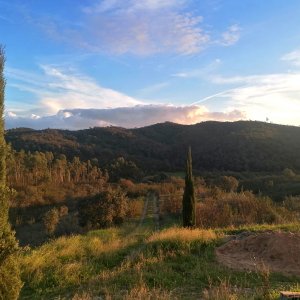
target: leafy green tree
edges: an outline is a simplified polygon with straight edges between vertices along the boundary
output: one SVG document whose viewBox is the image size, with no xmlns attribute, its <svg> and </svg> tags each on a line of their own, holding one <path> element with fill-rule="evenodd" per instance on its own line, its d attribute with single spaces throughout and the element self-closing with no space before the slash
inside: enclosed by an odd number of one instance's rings
<svg viewBox="0 0 300 300">
<path fill-rule="evenodd" d="M 5 59 L 4 49 L 0 45 L 0 299 L 6 300 L 17 299 L 22 285 L 20 278 L 20 273 L 16 258 L 15 257 L 18 247 L 14 234 L 11 229 L 8 219 L 8 215 L 9 205 L 8 201 L 9 191 L 6 186 L 6 146 L 4 138 L 4 124 L 3 115 L 4 109 L 5 87 L 4 69 Z"/>
<path fill-rule="evenodd" d="M 195 197 L 194 182 L 192 172 L 192 161 L 191 148 L 189 147 L 187 158 L 186 168 L 185 185 L 184 193 L 183 197 L 182 206 L 182 212 L 183 226 L 186 227 L 194 227 L 196 224 L 195 207 L 196 205 L 195 201 Z"/>
</svg>

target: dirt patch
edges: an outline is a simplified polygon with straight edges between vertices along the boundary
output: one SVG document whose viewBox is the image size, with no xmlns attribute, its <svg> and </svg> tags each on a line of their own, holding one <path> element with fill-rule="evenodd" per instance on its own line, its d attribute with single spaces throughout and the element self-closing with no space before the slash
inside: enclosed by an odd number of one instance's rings
<svg viewBox="0 0 300 300">
<path fill-rule="evenodd" d="M 264 266 L 268 268 L 271 272 L 279 272 L 288 275 L 295 275 L 300 276 L 300 234 L 281 232 L 266 232 L 261 233 L 239 236 L 227 242 L 227 243 L 216 249 L 217 260 L 224 265 L 231 268 L 239 270 L 251 270 L 258 271 Z"/>
</svg>

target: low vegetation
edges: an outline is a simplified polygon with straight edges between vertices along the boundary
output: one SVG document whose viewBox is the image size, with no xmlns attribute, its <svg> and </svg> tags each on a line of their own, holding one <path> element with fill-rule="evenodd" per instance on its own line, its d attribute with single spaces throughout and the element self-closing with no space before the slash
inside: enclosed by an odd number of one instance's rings
<svg viewBox="0 0 300 300">
<path fill-rule="evenodd" d="M 261 270 L 250 272 L 232 271 L 216 263 L 214 252 L 215 247 L 221 244 L 226 230 L 183 229 L 178 227 L 174 227 L 151 233 L 151 224 L 145 224 L 143 230 L 138 230 L 133 234 L 134 223 L 122 227 L 93 231 L 83 236 L 63 237 L 44 245 L 37 249 L 29 250 L 20 257 L 23 272 L 22 277 L 25 283 L 21 299 L 32 299 L 51 298 L 59 296 L 63 299 L 79 299 L 85 295 L 83 299 L 92 299 L 98 295 L 108 299 L 198 299 L 201 295 L 206 299 L 265 299 L 263 295 L 267 294 L 274 300 L 280 289 L 286 289 L 299 290 L 298 279 L 277 274 L 266 274 Z M 275 230 L 272 226 L 264 226 L 261 230 Z M 222 294 L 226 298 L 219 298 Z"/>
</svg>

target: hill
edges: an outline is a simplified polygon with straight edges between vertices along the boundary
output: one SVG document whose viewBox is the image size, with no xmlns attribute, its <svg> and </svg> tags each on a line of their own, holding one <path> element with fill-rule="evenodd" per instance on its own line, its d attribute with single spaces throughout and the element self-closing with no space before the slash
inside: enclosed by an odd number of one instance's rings
<svg viewBox="0 0 300 300">
<path fill-rule="evenodd" d="M 183 169 L 187 147 L 191 144 L 193 155 L 194 169 L 201 171 L 234 171 L 238 172 L 247 171 L 255 172 L 262 171 L 278 172 L 288 168 L 295 170 L 300 170 L 300 127 L 295 127 L 249 121 L 227 122 L 219 122 L 210 121 L 192 125 L 181 125 L 168 122 L 141 128 L 127 129 L 117 127 L 93 128 L 75 131 L 47 129 L 43 130 L 35 130 L 23 128 L 8 130 L 6 134 L 6 139 L 16 150 L 35 151 L 50 151 L 57 155 L 64 154 L 69 158 L 77 156 L 84 160 L 97 158 L 101 167 L 107 165 L 112 159 L 122 156 L 127 159 L 134 161 L 143 171 L 175 171 Z"/>
</svg>

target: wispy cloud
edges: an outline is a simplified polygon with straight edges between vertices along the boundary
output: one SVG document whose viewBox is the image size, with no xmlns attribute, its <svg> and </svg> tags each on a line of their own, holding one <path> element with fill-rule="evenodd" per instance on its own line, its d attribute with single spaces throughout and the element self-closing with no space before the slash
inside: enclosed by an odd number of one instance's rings
<svg viewBox="0 0 300 300">
<path fill-rule="evenodd" d="M 47 65 L 41 65 L 41 75 L 12 68 L 7 69 L 7 76 L 9 79 L 9 86 L 32 93 L 38 100 L 36 104 L 37 110 L 42 112 L 44 114 L 53 114 L 62 109 L 83 108 L 107 108 L 125 106 L 130 106 L 143 103 L 139 100 L 131 97 L 109 88 L 105 88 L 100 85 L 91 78 L 76 72 L 68 70 L 64 70 L 59 68 Z"/>
<path fill-rule="evenodd" d="M 27 118 L 19 117 L 15 114 L 9 113 L 6 117 L 6 124 L 7 128 L 24 127 L 28 127 L 36 129 L 47 128 L 79 129 L 97 126 L 106 126 L 111 125 L 120 126 L 128 128 L 139 127 L 145 126 L 161 122 L 169 121 L 184 124 L 192 124 L 207 120 L 230 121 L 234 121 L 247 118 L 243 112 L 236 110 L 225 113 L 219 112 L 210 112 L 203 106 L 183 106 L 161 105 L 141 105 L 132 107 L 123 107 L 112 109 L 69 109 L 60 111 L 56 114 L 51 116 L 43 117 L 32 116 Z"/>
<path fill-rule="evenodd" d="M 260 120 L 264 120 L 268 117 L 275 122 L 279 123 L 288 124 L 299 125 L 300 105 L 300 73 L 294 72 L 296 73 L 284 73 L 248 76 L 224 77 L 220 76 L 212 77 L 211 79 L 214 83 L 224 85 L 240 85 L 211 96 L 209 99 L 223 99 L 226 103 L 227 107 L 234 107 L 240 110 L 246 111 L 251 119 Z"/>
<path fill-rule="evenodd" d="M 287 61 L 293 65 L 299 67 L 300 67 L 300 50 L 297 50 L 293 51 L 284 55 L 282 58 L 283 61 Z"/>
<path fill-rule="evenodd" d="M 112 0 L 108 1 L 102 1 L 96 6 L 83 9 L 89 15 L 86 19 L 87 23 L 87 36 L 94 37 L 93 42 L 89 41 L 89 45 L 91 49 L 103 51 L 109 51 L 118 54 L 129 53 L 141 55 L 147 55 L 155 53 L 170 52 L 185 54 L 190 54 L 199 52 L 209 43 L 210 37 L 200 26 L 203 18 L 183 11 L 185 1 L 164 0 L 160 1 L 149 0 L 145 1 L 131 1 Z"/>
<path fill-rule="evenodd" d="M 73 24 L 68 23 L 61 19 L 57 19 L 53 16 L 43 17 L 34 17 L 26 15 L 27 21 L 36 26 L 51 38 L 63 42 L 92 53 L 107 53 L 114 55 L 131 54 L 141 56 L 146 56 L 165 53 L 184 55 L 196 54 L 213 45 L 230 46 L 237 42 L 240 36 L 240 26 L 232 25 L 224 32 L 217 32 L 213 29 L 207 30 L 210 26 L 204 23 L 204 18 L 191 9 L 189 0 L 130 0 L 126 1 L 120 0 L 103 0 L 101 1 L 94 1 L 94 5 L 82 7 L 81 12 L 78 16 L 78 21 Z"/>
<path fill-rule="evenodd" d="M 235 44 L 239 41 L 241 33 L 241 27 L 235 24 L 236 25 L 232 25 L 223 33 L 222 34 L 221 39 L 219 42 L 221 45 L 226 46 L 230 46 Z"/>
</svg>

